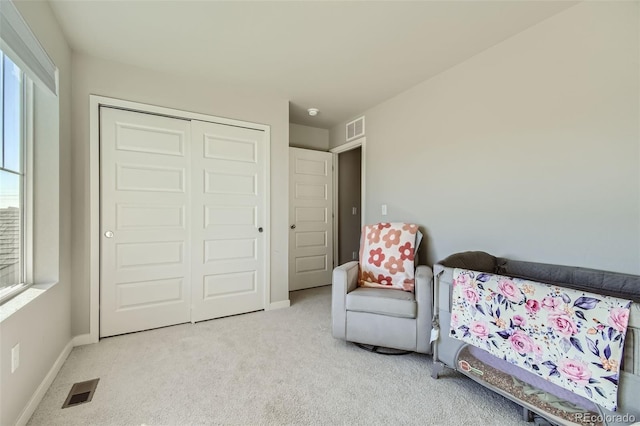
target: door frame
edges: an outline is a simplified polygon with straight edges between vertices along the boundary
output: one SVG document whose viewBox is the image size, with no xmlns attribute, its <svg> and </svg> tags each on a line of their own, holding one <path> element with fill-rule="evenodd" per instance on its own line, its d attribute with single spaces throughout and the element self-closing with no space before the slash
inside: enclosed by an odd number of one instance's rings
<svg viewBox="0 0 640 426">
<path fill-rule="evenodd" d="M 265 131 L 265 196 L 266 200 L 265 211 L 265 226 L 267 230 L 264 241 L 265 267 L 263 280 L 264 284 L 264 309 L 268 310 L 270 306 L 271 285 L 270 280 L 270 234 L 271 228 L 270 207 L 271 203 L 270 192 L 270 147 L 271 143 L 270 126 L 170 108 L 90 94 L 89 99 L 89 123 L 90 127 L 89 142 L 89 254 L 90 258 L 89 273 L 90 298 L 89 302 L 90 318 L 90 326 L 89 333 L 74 338 L 74 344 L 79 345 L 95 343 L 99 341 L 99 302 L 100 280 L 100 162 L 99 154 L 100 150 L 100 137 L 99 114 L 101 106 L 109 107 L 182 119 L 205 121 Z"/>
<path fill-rule="evenodd" d="M 339 260 L 338 253 L 339 246 L 338 241 L 339 218 L 338 209 L 339 197 L 338 190 L 339 176 L 338 157 L 340 153 L 346 152 L 354 149 L 361 148 L 361 204 L 360 208 L 361 216 L 361 226 L 365 226 L 365 219 L 366 175 L 366 137 L 362 137 L 346 143 L 329 150 L 333 155 L 333 169 L 334 175 L 333 179 L 334 193 L 333 218 L 334 254 L 334 267 L 339 265 L 335 264 Z"/>
</svg>

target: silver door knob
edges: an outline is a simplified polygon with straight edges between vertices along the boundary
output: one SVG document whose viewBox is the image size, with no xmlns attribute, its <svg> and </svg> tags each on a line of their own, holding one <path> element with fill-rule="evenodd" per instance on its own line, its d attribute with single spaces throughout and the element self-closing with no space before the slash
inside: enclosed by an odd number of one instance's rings
<svg viewBox="0 0 640 426">
<path fill-rule="evenodd" d="M 106 238 L 112 238 L 114 235 L 115 234 L 111 231 L 106 231 L 104 234 Z"/>
<path fill-rule="evenodd" d="M 290 226 L 290 229 L 295 229 L 296 227 L 296 225 L 294 224 Z"/>
</svg>

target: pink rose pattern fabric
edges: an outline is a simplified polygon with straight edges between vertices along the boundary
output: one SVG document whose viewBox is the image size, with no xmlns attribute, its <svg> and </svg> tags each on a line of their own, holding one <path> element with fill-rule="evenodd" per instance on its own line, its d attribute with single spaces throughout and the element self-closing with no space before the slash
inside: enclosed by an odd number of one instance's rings
<svg viewBox="0 0 640 426">
<path fill-rule="evenodd" d="M 418 226 L 413 224 L 399 223 L 381 223 L 373 225 L 364 225 L 360 250 L 360 270 L 358 282 L 360 286 L 397 289 L 413 292 L 415 284 L 415 273 L 414 258 Z"/>
<path fill-rule="evenodd" d="M 617 407 L 617 388 L 631 301 L 515 278 L 455 268 L 454 275 L 450 336 L 486 350 L 496 356 L 589 399 L 607 409 L 615 411 Z"/>
</svg>

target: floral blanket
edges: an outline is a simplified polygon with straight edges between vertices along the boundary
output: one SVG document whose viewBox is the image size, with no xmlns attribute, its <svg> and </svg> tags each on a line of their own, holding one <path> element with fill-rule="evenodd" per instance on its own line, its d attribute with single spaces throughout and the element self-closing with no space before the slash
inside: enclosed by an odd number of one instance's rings
<svg viewBox="0 0 640 426">
<path fill-rule="evenodd" d="M 619 372 L 629 315 L 631 301 L 520 279 L 455 268 L 454 275 L 450 336 L 481 348 L 498 357 L 540 376 L 549 381 L 583 396 L 612 411 L 616 411 Z"/>
</svg>

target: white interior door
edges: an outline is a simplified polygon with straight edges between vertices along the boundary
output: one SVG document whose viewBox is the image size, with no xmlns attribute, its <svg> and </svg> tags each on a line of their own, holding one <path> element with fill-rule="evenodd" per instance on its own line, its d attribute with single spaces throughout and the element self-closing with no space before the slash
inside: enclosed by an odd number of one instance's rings
<svg viewBox="0 0 640 426">
<path fill-rule="evenodd" d="M 198 121 L 192 121 L 192 172 L 193 194 L 192 232 L 193 322 L 263 309 L 267 253 L 266 234 L 269 230 L 266 215 L 267 202 L 266 193 L 268 185 L 266 174 L 266 139 L 264 131 Z"/>
<path fill-rule="evenodd" d="M 101 211 L 100 280 L 100 335 L 103 337 L 186 322 L 190 320 L 191 261 L 189 257 L 190 217 L 189 182 L 188 175 L 190 160 L 190 121 L 103 107 L 100 110 Z"/>
<path fill-rule="evenodd" d="M 289 287 L 290 291 L 331 284 L 331 279 L 333 264 L 333 234 L 332 230 L 333 214 L 332 153 L 296 148 L 290 148 L 290 222 L 289 255 Z"/>
</svg>

